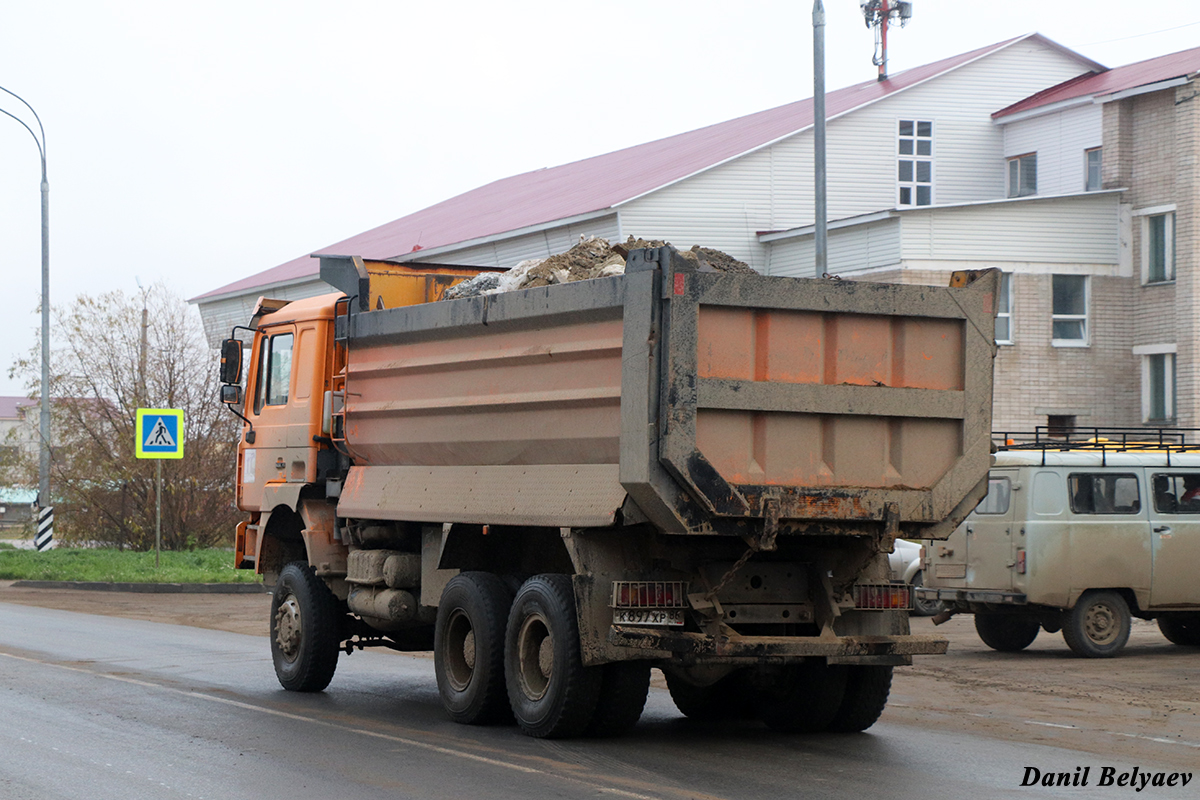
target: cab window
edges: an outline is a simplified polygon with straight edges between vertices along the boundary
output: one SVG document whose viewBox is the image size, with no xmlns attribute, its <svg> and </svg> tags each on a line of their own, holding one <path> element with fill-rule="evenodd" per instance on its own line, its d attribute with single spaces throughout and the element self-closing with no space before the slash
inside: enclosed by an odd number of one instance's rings
<svg viewBox="0 0 1200 800">
<path fill-rule="evenodd" d="M 260 413 L 264 405 L 285 405 L 288 400 L 292 359 L 293 333 L 285 333 L 262 339 L 258 364 L 254 408 L 254 414 Z"/>
<path fill-rule="evenodd" d="M 1112 473 L 1072 473 L 1067 480 L 1072 511 L 1076 514 L 1136 514 L 1140 512 L 1140 499 L 1137 475 Z"/>
<path fill-rule="evenodd" d="M 1200 474 L 1194 473 L 1170 473 L 1152 475 L 1155 510 L 1160 513 L 1171 514 L 1200 514 Z"/>
<path fill-rule="evenodd" d="M 1009 511 L 1011 496 L 1011 483 L 1009 477 L 990 477 L 988 485 L 988 493 L 975 509 L 975 513 L 983 515 L 990 514 L 996 515 L 1005 514 Z"/>
</svg>

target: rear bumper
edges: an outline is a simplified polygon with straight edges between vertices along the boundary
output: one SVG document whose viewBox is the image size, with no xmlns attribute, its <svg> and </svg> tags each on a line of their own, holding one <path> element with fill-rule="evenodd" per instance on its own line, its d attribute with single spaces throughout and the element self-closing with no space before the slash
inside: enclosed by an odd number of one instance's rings
<svg viewBox="0 0 1200 800">
<path fill-rule="evenodd" d="M 907 663 L 911 656 L 945 654 L 949 640 L 936 635 L 869 635 L 829 637 L 717 636 L 695 632 L 666 630 L 632 626 L 612 625 L 607 637 L 609 644 L 630 648 L 670 652 L 677 658 L 715 662 L 757 661 L 806 657 L 825 657 L 835 661 L 866 663 L 876 659 L 888 659 L 895 663 Z"/>
<path fill-rule="evenodd" d="M 1006 592 L 994 590 L 952 589 L 919 587 L 915 589 L 917 598 L 927 601 L 938 600 L 953 604 L 966 606 L 971 603 L 1009 605 L 1027 605 L 1027 596 L 1022 593 Z"/>
</svg>

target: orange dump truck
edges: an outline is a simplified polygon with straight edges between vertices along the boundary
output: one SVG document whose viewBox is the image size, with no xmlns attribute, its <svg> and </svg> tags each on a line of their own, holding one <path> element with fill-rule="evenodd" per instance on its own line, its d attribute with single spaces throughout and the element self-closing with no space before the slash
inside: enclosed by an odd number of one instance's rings
<svg viewBox="0 0 1200 800">
<path fill-rule="evenodd" d="M 526 734 L 542 737 L 615 734 L 635 724 L 644 706 L 651 667 L 661 667 L 675 702 L 686 715 L 710 719 L 751 713 L 782 730 L 865 730 L 886 704 L 893 666 L 909 664 L 913 655 L 945 652 L 945 639 L 909 633 L 909 589 L 889 583 L 888 558 L 895 538 L 946 538 L 986 492 L 990 448 L 995 272 L 956 273 L 950 288 L 709 273 L 665 247 L 631 251 L 624 275 L 464 299 L 427 302 L 474 270 L 323 258 L 321 277 L 346 293 L 287 303 L 262 301 L 248 327 L 253 333 L 244 397 L 240 383 L 243 342 L 231 338 L 222 349 L 222 397 L 245 421 L 238 457 L 237 503 L 249 516 L 237 529 L 236 565 L 259 572 L 274 587 L 270 631 L 276 673 L 288 690 L 320 691 L 330 683 L 341 651 L 370 646 L 433 651 L 437 682 L 446 713 L 463 724 L 514 718 Z"/>
</svg>

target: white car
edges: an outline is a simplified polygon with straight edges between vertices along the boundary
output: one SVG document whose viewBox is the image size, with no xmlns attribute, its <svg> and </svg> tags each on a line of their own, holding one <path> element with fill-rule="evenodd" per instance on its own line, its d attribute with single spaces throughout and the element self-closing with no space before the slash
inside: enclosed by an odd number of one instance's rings
<svg viewBox="0 0 1200 800">
<path fill-rule="evenodd" d="M 893 581 L 907 584 L 915 588 L 923 585 L 923 577 L 921 567 L 921 555 L 922 545 L 902 539 L 895 539 L 893 552 L 889 556 L 889 564 Z M 914 591 L 913 604 L 913 614 L 919 616 L 931 616 L 943 610 L 945 606 L 938 600 L 921 600 Z"/>
</svg>

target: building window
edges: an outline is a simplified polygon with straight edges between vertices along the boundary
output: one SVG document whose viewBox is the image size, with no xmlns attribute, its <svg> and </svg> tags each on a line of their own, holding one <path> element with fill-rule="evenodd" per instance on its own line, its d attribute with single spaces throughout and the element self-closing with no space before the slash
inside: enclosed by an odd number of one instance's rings
<svg viewBox="0 0 1200 800">
<path fill-rule="evenodd" d="M 1102 148 L 1085 149 L 1085 191 L 1095 191 L 1102 188 Z"/>
<path fill-rule="evenodd" d="M 927 206 L 932 204 L 932 148 L 933 142 L 932 121 L 908 120 L 898 120 L 898 205 L 903 206 Z"/>
<path fill-rule="evenodd" d="M 1000 344 L 1011 344 L 1013 340 L 1012 319 L 1012 273 L 1002 272 L 1000 280 L 997 312 L 995 326 L 995 341 Z"/>
<path fill-rule="evenodd" d="M 1047 415 L 1047 422 L 1046 431 L 1049 438 L 1061 439 L 1065 440 L 1069 438 L 1076 428 L 1076 416 L 1072 415 Z"/>
<path fill-rule="evenodd" d="M 1008 197 L 1022 197 L 1037 194 L 1037 159 L 1036 152 L 1008 159 Z"/>
<path fill-rule="evenodd" d="M 1087 317 L 1088 299 L 1088 283 L 1087 276 L 1071 275 L 1052 275 L 1052 345 L 1057 346 L 1086 346 L 1088 342 Z"/>
<path fill-rule="evenodd" d="M 1167 424 L 1172 422 L 1176 416 L 1175 393 L 1175 352 L 1152 352 L 1142 354 L 1143 389 L 1142 393 L 1143 409 L 1143 421 L 1147 423 Z M 1174 346 L 1167 345 L 1140 349 L 1166 349 Z"/>
<path fill-rule="evenodd" d="M 1144 247 L 1145 279 L 1147 283 L 1166 282 L 1174 280 L 1175 245 L 1174 226 L 1175 216 L 1174 212 L 1144 216 L 1143 232 L 1145 243 Z"/>
</svg>

